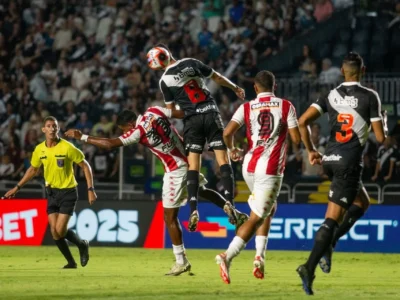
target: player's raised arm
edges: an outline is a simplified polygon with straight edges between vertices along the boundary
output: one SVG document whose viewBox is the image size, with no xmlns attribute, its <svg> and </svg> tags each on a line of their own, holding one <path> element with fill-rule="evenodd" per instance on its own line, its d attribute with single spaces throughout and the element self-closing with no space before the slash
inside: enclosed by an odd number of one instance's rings
<svg viewBox="0 0 400 300">
<path fill-rule="evenodd" d="M 235 92 L 236 95 L 242 100 L 244 100 L 245 96 L 245 92 L 244 89 L 241 88 L 235 84 L 226 77 L 219 73 L 215 71 L 214 71 L 211 76 L 210 78 L 218 84 L 220 85 L 228 88 Z"/>
<path fill-rule="evenodd" d="M 69 129 L 65 134 L 66 137 L 72 138 L 77 140 L 81 140 L 85 142 L 93 145 L 103 149 L 110 150 L 114 148 L 124 146 L 123 142 L 118 138 L 102 138 L 91 136 L 84 134 L 79 130 L 75 129 Z"/>
<path fill-rule="evenodd" d="M 307 151 L 308 151 L 310 163 L 313 165 L 317 163 L 321 163 L 321 159 L 322 157 L 320 153 L 316 150 L 315 146 L 311 140 L 310 129 L 309 125 L 314 121 L 320 117 L 321 113 L 316 107 L 312 106 L 307 109 L 307 111 L 299 118 L 299 126 L 301 137 L 301 139 L 304 144 Z"/>
</svg>

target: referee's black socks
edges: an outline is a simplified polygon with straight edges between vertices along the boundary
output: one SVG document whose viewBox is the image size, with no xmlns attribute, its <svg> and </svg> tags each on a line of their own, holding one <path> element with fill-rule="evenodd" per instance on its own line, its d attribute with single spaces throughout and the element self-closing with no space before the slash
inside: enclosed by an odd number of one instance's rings
<svg viewBox="0 0 400 300">
<path fill-rule="evenodd" d="M 358 220 L 364 215 L 364 210 L 360 207 L 356 205 L 352 205 L 348 210 L 343 219 L 343 220 L 335 234 L 332 242 L 332 246 L 335 247 L 338 240 L 350 230 L 357 221 Z"/>
<path fill-rule="evenodd" d="M 324 254 L 331 245 L 334 236 L 337 229 L 338 225 L 337 221 L 333 220 L 334 219 L 327 218 L 322 224 L 316 234 L 315 239 L 314 246 L 308 260 L 307 259 L 306 265 L 307 269 L 313 274 L 318 263 Z"/>
<path fill-rule="evenodd" d="M 224 191 L 223 195 L 227 201 L 228 201 L 232 204 L 235 204 L 233 203 L 234 195 L 234 179 L 233 172 L 232 168 L 230 164 L 223 164 L 225 165 L 221 165 L 220 169 L 221 175 L 221 182 L 224 189 Z"/>
<path fill-rule="evenodd" d="M 66 234 L 64 238 L 71 242 L 75 244 L 78 248 L 82 246 L 83 245 L 83 241 L 80 238 L 73 230 L 69 229 L 68 229 Z"/>
<path fill-rule="evenodd" d="M 195 210 L 197 210 L 198 201 L 199 183 L 199 172 L 194 170 L 189 170 L 187 174 L 187 184 L 188 198 L 190 205 L 190 210 L 192 214 Z"/>
<path fill-rule="evenodd" d="M 76 263 L 72 255 L 67 242 L 65 239 L 66 238 L 62 238 L 58 240 L 54 240 L 58 248 L 65 258 L 67 260 L 68 264 L 76 264 Z"/>
</svg>

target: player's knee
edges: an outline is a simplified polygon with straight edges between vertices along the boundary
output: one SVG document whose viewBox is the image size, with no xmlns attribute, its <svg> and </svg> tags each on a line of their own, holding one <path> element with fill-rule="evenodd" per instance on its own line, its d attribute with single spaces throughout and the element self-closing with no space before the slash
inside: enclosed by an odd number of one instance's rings
<svg viewBox="0 0 400 300">
<path fill-rule="evenodd" d="M 57 226 L 56 229 L 56 231 L 59 237 L 61 238 L 65 236 L 67 231 L 67 228 L 63 226 Z"/>
<path fill-rule="evenodd" d="M 172 214 L 164 213 L 164 221 L 167 226 L 171 226 L 171 225 L 175 224 L 175 222 L 177 219 L 177 217 Z"/>
<path fill-rule="evenodd" d="M 57 240 L 61 238 L 58 233 L 55 227 L 50 227 L 51 234 L 54 240 Z"/>
</svg>

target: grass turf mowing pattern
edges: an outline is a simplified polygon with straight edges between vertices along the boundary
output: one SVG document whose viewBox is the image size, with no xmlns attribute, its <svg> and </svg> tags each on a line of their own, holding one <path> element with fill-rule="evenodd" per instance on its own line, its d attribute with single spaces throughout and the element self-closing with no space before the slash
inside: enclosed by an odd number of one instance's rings
<svg viewBox="0 0 400 300">
<path fill-rule="evenodd" d="M 245 251 L 236 258 L 231 267 L 231 285 L 224 284 L 219 276 L 219 269 L 214 260 L 215 256 L 221 250 L 186 250 L 192 266 L 193 277 L 185 273 L 177 277 L 163 276 L 173 264 L 172 250 L 152 250 L 133 248 L 113 248 L 91 247 L 90 260 L 86 267 L 73 270 L 60 270 L 65 262 L 56 247 L 0 247 L 0 299 L 58 299 L 62 298 L 77 299 L 175 299 L 219 299 L 309 299 L 302 290 L 299 277 L 295 271 L 296 267 L 305 261 L 308 253 L 300 252 L 271 251 L 267 253 L 266 266 L 266 276 L 263 281 L 252 277 L 252 264 L 255 251 Z M 314 290 L 316 299 L 400 299 L 400 255 L 345 253 L 334 253 L 334 264 L 330 275 L 323 274 L 318 267 Z M 71 247 L 76 260 L 79 261 L 77 247 Z"/>
</svg>

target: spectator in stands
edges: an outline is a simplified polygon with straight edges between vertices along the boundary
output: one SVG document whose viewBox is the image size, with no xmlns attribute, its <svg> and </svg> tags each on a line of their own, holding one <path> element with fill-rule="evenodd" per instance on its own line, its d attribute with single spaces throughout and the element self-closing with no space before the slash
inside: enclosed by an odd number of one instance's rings
<svg viewBox="0 0 400 300">
<path fill-rule="evenodd" d="M 242 2 L 238 0 L 233 0 L 233 5 L 229 10 L 229 15 L 230 19 L 233 23 L 234 24 L 238 24 L 240 21 L 244 13 L 244 7 Z"/>
<path fill-rule="evenodd" d="M 319 23 L 324 21 L 328 19 L 332 14 L 334 10 L 333 6 L 330 0 L 316 0 L 314 7 L 314 16 L 317 22 Z"/>
<path fill-rule="evenodd" d="M 390 181 L 395 174 L 395 168 L 396 162 L 399 156 L 394 137 L 387 137 L 384 143 L 378 150 L 377 159 L 377 163 L 375 169 L 375 175 L 370 179 L 374 182 L 377 182 L 383 184 Z"/>
<path fill-rule="evenodd" d="M 15 166 L 12 163 L 10 159 L 10 156 L 6 154 L 2 156 L 0 164 L 0 179 L 11 179 L 11 177 L 15 170 Z"/>
<path fill-rule="evenodd" d="M 222 0 L 206 0 L 205 2 L 204 0 L 203 17 L 207 19 L 211 17 L 222 16 L 224 11 L 223 12 L 224 6 L 224 1 Z"/>
<path fill-rule="evenodd" d="M 200 47 L 202 48 L 206 48 L 210 45 L 213 35 L 210 30 L 209 32 L 208 26 L 208 22 L 205 18 L 202 22 L 202 27 L 201 31 L 198 34 L 198 42 Z"/>
<path fill-rule="evenodd" d="M 304 3 L 303 6 L 304 10 L 303 8 L 304 13 L 299 17 L 299 21 L 301 30 L 304 31 L 311 29 L 315 24 L 315 19 L 313 15 L 313 8 L 311 4 L 308 4 Z"/>
<path fill-rule="evenodd" d="M 302 75 L 311 73 L 314 61 L 311 51 L 310 47 L 308 45 L 304 45 L 303 48 L 302 56 L 301 57 L 297 59 L 297 63 L 298 67 L 299 70 Z"/>
<path fill-rule="evenodd" d="M 88 116 L 86 112 L 81 112 L 79 119 L 75 126 L 76 129 L 80 130 L 85 134 L 90 134 L 90 132 L 93 126 L 93 124 L 88 118 Z"/>
<path fill-rule="evenodd" d="M 111 122 L 109 120 L 107 116 L 107 115 L 104 114 L 100 116 L 100 121 L 93 126 L 91 133 L 91 135 L 98 135 L 101 130 L 102 133 L 103 131 L 107 138 L 108 137 L 111 131 L 114 124 Z"/>
<path fill-rule="evenodd" d="M 319 83 L 322 84 L 337 84 L 340 79 L 342 75 L 340 68 L 333 66 L 331 61 L 329 58 L 325 58 L 322 62 L 322 70 L 319 76 Z"/>
</svg>

